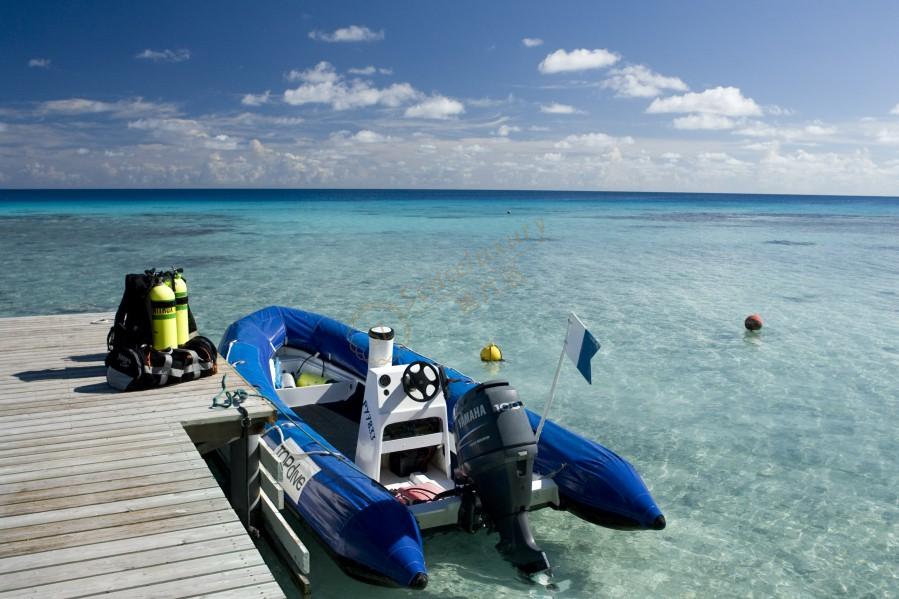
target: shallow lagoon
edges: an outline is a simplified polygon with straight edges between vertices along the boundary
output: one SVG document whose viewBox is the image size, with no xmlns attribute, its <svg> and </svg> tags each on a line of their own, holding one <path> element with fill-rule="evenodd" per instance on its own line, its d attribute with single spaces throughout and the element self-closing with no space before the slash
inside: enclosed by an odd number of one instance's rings
<svg viewBox="0 0 899 599">
<path fill-rule="evenodd" d="M 568 310 L 575 310 L 604 344 L 593 364 L 594 384 L 589 386 L 566 364 L 553 413 L 554 419 L 613 448 L 637 466 L 669 521 L 663 532 L 624 533 L 594 527 L 558 511 L 533 513 L 531 527 L 556 568 L 556 590 L 521 583 L 493 549 L 493 537 L 438 533 L 427 541 L 430 583 L 421 597 L 543 597 L 889 596 L 899 585 L 899 199 L 491 192 L 293 191 L 0 192 L 0 251 L 6 266 L 0 277 L 0 316 L 115 309 L 125 272 L 182 264 L 190 278 L 191 302 L 204 333 L 217 340 L 231 320 L 273 302 L 319 311 L 363 327 L 388 321 L 407 345 L 478 378 L 508 378 L 530 408 L 542 408 L 561 345 Z M 405 596 L 407 592 L 366 587 L 348 579 L 314 547 L 315 596 Z M 478 360 L 478 349 L 491 340 L 501 345 L 509 361 L 490 371 Z M 741 320 L 754 311 L 766 319 L 761 335 L 746 335 Z"/>
</svg>

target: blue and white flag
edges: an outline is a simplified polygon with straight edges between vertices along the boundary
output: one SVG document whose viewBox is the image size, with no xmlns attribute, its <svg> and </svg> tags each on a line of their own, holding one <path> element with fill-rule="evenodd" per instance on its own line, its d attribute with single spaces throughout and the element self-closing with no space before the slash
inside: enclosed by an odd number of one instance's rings
<svg viewBox="0 0 899 599">
<path fill-rule="evenodd" d="M 592 384 L 590 360 L 600 348 L 600 343 L 586 328 L 582 321 L 572 312 L 569 318 L 567 335 L 565 345 L 565 352 L 588 382 Z"/>
</svg>

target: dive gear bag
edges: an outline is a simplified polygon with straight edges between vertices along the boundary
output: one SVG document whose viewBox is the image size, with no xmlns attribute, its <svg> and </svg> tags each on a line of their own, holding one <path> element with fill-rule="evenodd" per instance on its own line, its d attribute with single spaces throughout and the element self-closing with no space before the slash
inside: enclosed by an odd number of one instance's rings
<svg viewBox="0 0 899 599">
<path fill-rule="evenodd" d="M 127 391 L 152 388 L 208 376 L 217 372 L 217 353 L 215 345 L 211 340 L 198 334 L 195 321 L 188 307 L 188 327 L 191 335 L 187 342 L 176 348 L 157 350 L 152 346 L 152 317 L 150 291 L 159 273 L 146 270 L 144 274 L 128 274 L 125 279 L 125 290 L 107 339 L 108 353 L 105 360 L 108 384 L 118 390 Z"/>
</svg>

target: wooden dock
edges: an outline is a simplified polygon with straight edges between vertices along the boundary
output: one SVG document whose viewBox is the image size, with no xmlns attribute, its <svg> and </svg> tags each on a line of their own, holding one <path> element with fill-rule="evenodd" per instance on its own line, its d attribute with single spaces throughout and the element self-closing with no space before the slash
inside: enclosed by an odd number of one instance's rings
<svg viewBox="0 0 899 599">
<path fill-rule="evenodd" d="M 98 595 L 135 598 L 228 597 L 243 598 L 284 597 L 282 592 L 194 444 L 213 446 L 240 435 L 240 419 L 235 409 L 209 409 L 213 397 L 221 388 L 222 374 L 228 373 L 229 388 L 248 387 L 220 357 L 218 376 L 142 392 L 119 393 L 106 386 L 103 362 L 111 314 L 0 318 L 0 597 L 74 598 Z M 244 404 L 256 429 L 274 412 L 266 400 L 252 399 Z"/>
</svg>

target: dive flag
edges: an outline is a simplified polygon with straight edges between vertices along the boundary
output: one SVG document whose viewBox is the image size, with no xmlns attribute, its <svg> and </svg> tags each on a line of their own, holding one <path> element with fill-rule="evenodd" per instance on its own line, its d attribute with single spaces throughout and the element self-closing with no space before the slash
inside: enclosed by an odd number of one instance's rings
<svg viewBox="0 0 899 599">
<path fill-rule="evenodd" d="M 588 382 L 592 384 L 590 361 L 600 348 L 600 343 L 586 328 L 582 321 L 572 312 L 569 317 L 567 335 L 565 345 L 565 352 Z"/>
</svg>

